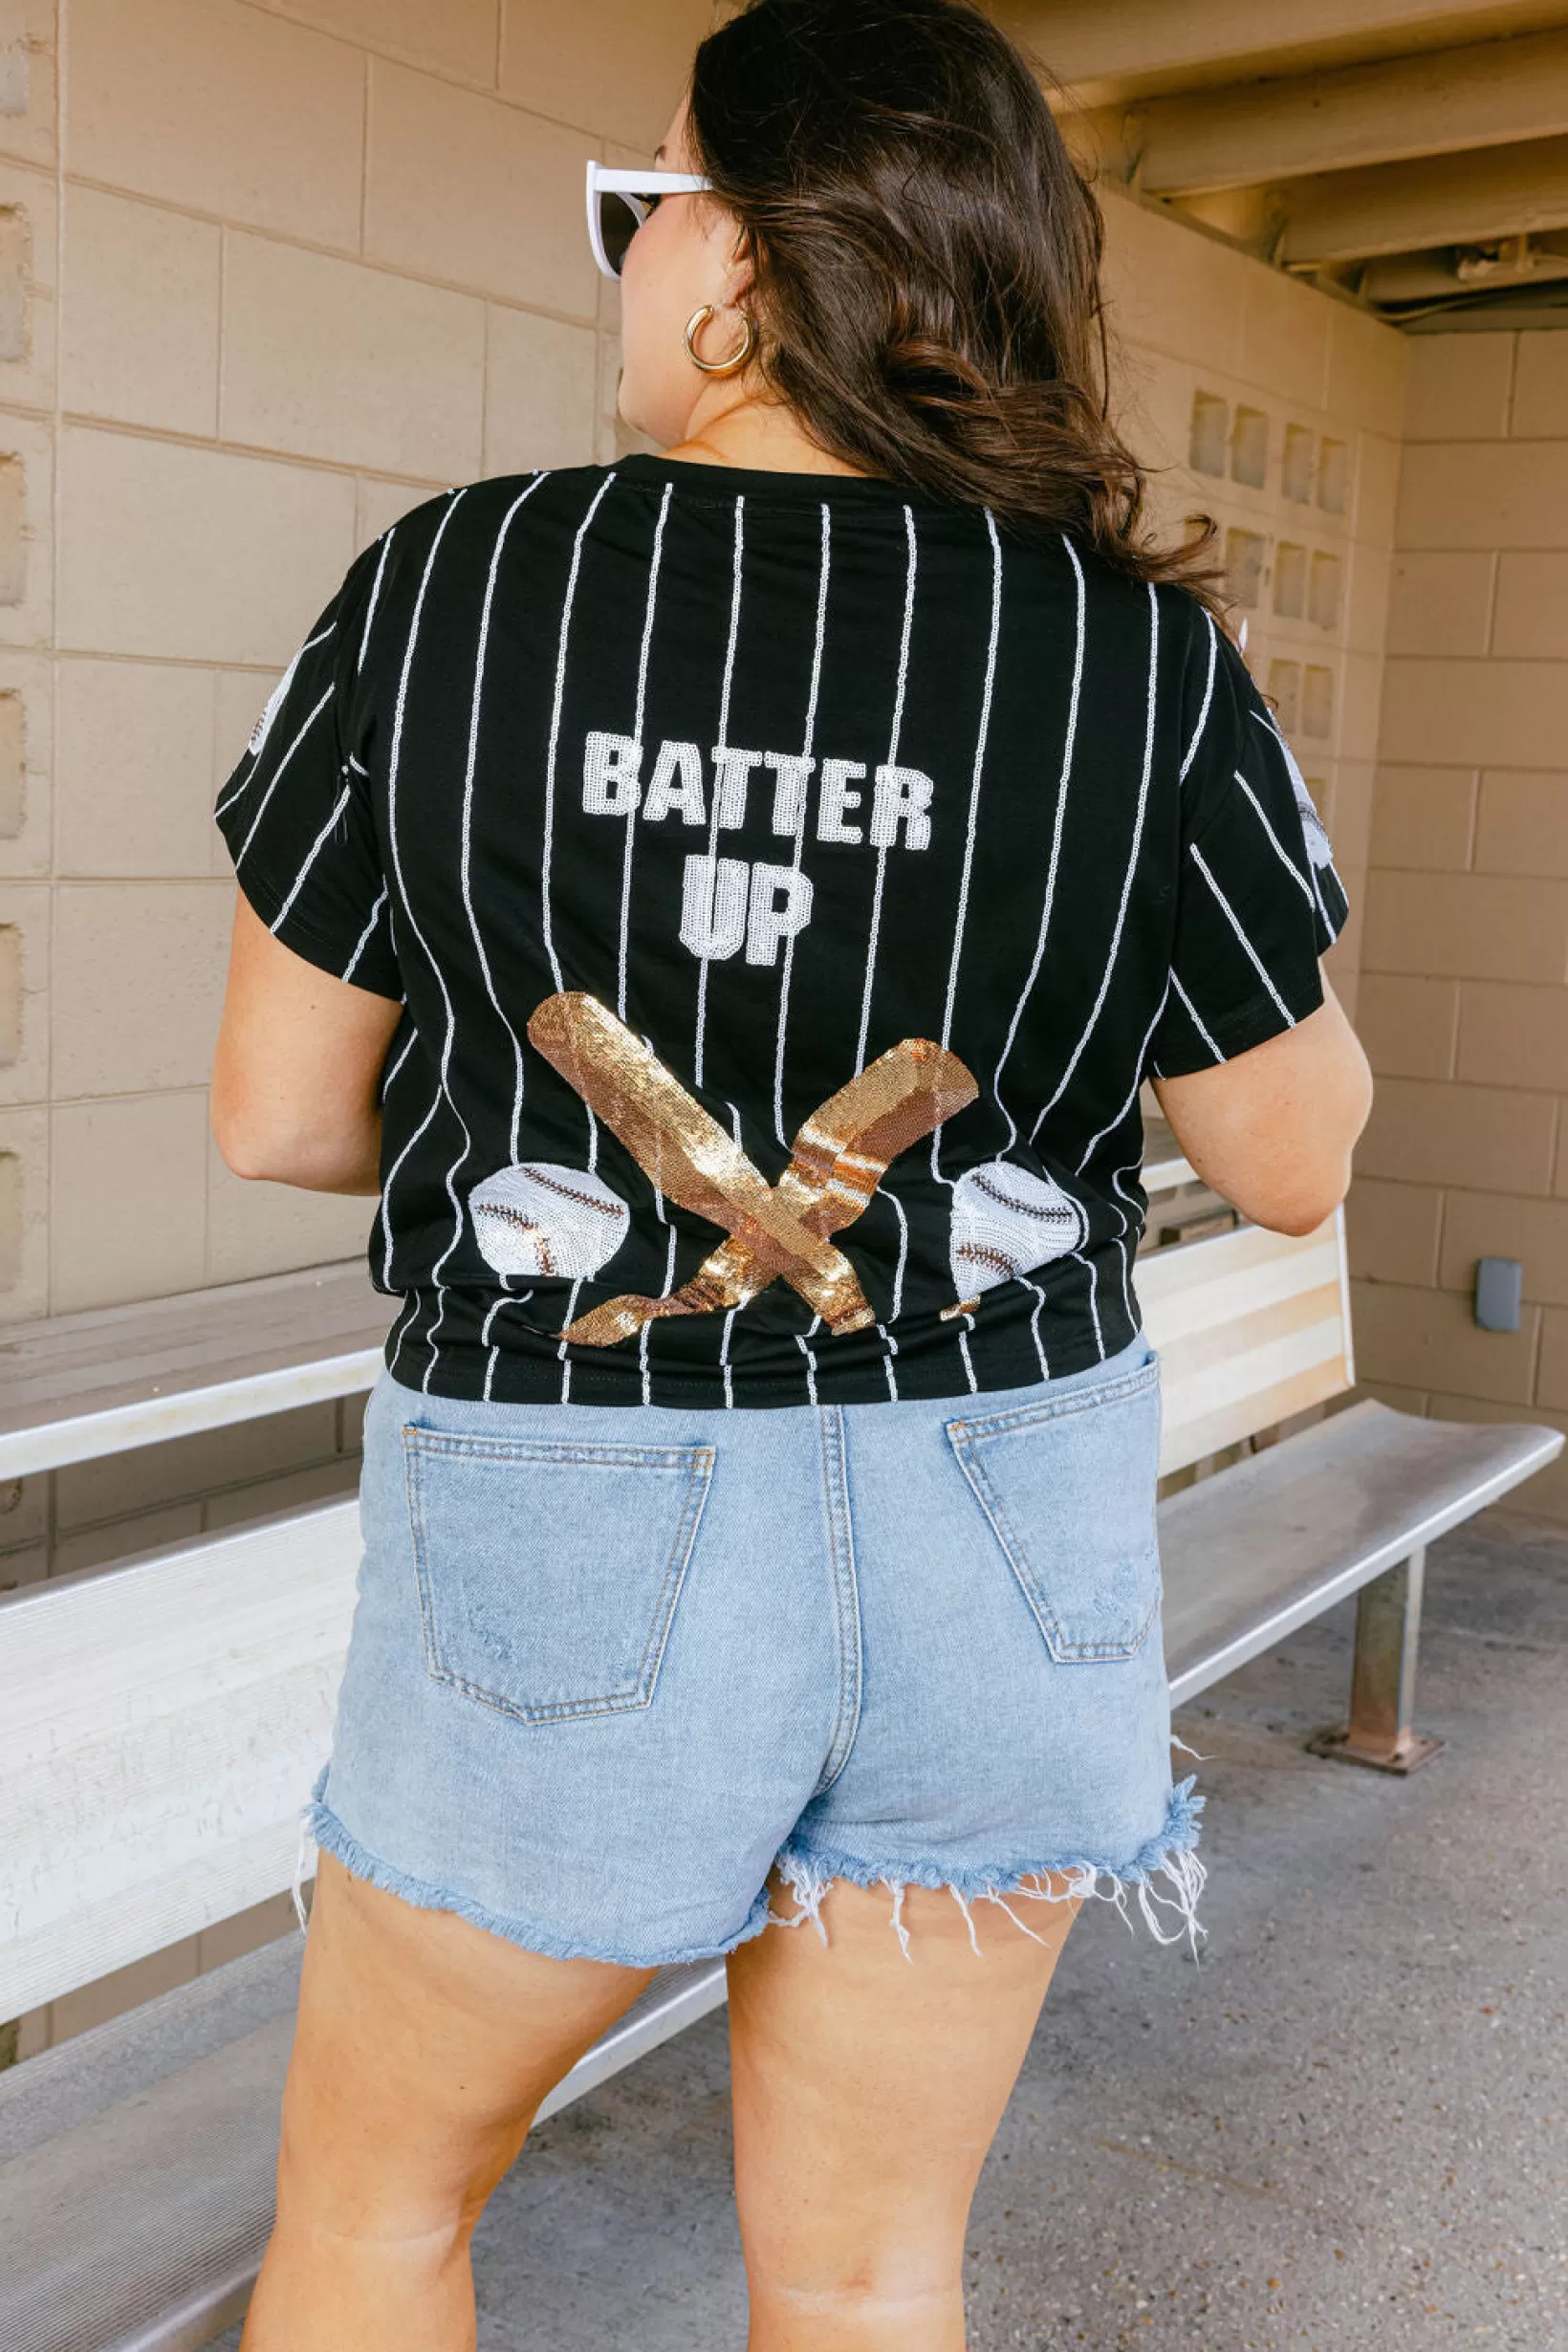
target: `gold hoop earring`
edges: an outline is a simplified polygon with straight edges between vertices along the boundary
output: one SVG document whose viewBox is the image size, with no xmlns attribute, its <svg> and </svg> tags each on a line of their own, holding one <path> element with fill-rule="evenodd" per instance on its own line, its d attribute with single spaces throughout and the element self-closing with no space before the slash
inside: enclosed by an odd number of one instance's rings
<svg viewBox="0 0 1568 2352">
<path fill-rule="evenodd" d="M 685 349 L 691 363 L 704 373 L 723 377 L 733 375 L 746 365 L 755 348 L 758 333 L 750 313 L 742 313 L 744 338 L 738 350 L 725 359 L 712 361 L 701 358 L 694 347 L 694 338 L 708 318 L 715 315 L 716 305 L 708 303 L 699 307 L 688 320 L 684 333 Z"/>
</svg>

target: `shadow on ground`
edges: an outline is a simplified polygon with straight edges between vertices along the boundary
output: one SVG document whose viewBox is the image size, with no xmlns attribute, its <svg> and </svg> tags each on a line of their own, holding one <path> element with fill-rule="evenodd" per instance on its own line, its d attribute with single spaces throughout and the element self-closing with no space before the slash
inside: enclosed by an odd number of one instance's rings
<svg viewBox="0 0 1568 2352">
<path fill-rule="evenodd" d="M 1433 1764 L 1405 1783 L 1309 1757 L 1302 1740 L 1340 1711 L 1348 1683 L 1352 1611 L 1311 1626 L 1185 1711 L 1181 1734 L 1203 1754 L 1209 1937 L 1199 1963 L 1129 1933 L 1106 1906 L 1093 1906 L 1076 1928 L 974 2207 L 969 2267 L 971 2345 L 1232 2352 L 1391 2352 L 1475 2341 L 1544 2352 L 1568 2341 L 1568 1836 L 1560 1796 L 1568 1626 L 1568 1535 L 1498 1512 L 1435 1548 L 1429 1562 L 1420 1725 L 1448 1743 Z M 746 2297 L 730 2198 L 724 2019 L 721 2013 L 540 2129 L 489 2210 L 477 2247 L 483 2352 L 742 2352 Z"/>
</svg>

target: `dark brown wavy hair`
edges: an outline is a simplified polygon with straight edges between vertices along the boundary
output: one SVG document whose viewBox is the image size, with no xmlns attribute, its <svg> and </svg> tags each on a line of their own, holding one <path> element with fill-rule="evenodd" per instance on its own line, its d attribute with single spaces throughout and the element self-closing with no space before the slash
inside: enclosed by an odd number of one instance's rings
<svg viewBox="0 0 1568 2352">
<path fill-rule="evenodd" d="M 1065 531 L 1127 576 L 1184 583 L 1218 611 L 1210 530 L 1176 548 L 1155 545 L 1144 523 L 1145 472 L 1109 420 L 1109 352 L 1100 283 L 1104 224 L 1095 196 L 1073 163 L 1030 63 L 970 0 L 752 0 L 697 48 L 688 91 L 692 162 L 740 225 L 751 262 L 762 379 L 824 450 L 913 489 L 987 506 L 1020 531 Z"/>
</svg>

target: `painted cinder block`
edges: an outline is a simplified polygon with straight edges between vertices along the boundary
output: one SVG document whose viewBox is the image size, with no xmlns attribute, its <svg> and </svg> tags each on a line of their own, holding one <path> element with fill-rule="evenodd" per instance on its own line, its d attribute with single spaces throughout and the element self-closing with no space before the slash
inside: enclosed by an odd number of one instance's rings
<svg viewBox="0 0 1568 2352">
<path fill-rule="evenodd" d="M 57 192 L 53 174 L 0 159 L 0 403 L 18 408 L 47 411 L 54 406 L 55 383 L 55 303 Z"/>
<path fill-rule="evenodd" d="M 1404 549 L 1568 549 L 1568 434 L 1552 441 L 1412 443 L 1406 446 L 1401 470 L 1398 509 L 1398 544 Z"/>
<path fill-rule="evenodd" d="M 363 1256 L 377 1212 L 374 1199 L 314 1193 L 291 1187 L 237 1178 L 224 1164 L 215 1143 L 207 1143 L 206 1163 L 207 1248 L 206 1281 L 216 1283 L 248 1279 L 302 1267 Z"/>
<path fill-rule="evenodd" d="M 490 308 L 486 383 L 483 472 L 495 475 L 596 462 L 597 420 L 599 337 L 595 329 L 492 304 Z"/>
<path fill-rule="evenodd" d="M 1347 1260 L 1353 1276 L 1416 1286 L 1430 1286 L 1436 1279 L 1443 1194 L 1437 1187 L 1397 1183 L 1358 1175 L 1346 1202 Z"/>
<path fill-rule="evenodd" d="M 41 1106 L 0 1110 L 0 1324 L 34 1319 L 48 1312 L 48 1230 L 49 1113 Z"/>
<path fill-rule="evenodd" d="M 206 875 L 210 869 L 215 673 L 208 669 L 180 664 L 70 658 L 57 664 L 56 872 L 66 877 L 174 877 Z M 255 708 L 246 722 L 247 733 L 266 697 L 257 680 Z"/>
<path fill-rule="evenodd" d="M 1557 1105 L 1546 1097 L 1498 1088 L 1388 1078 L 1379 1084 L 1368 1125 L 1358 1147 L 1357 1165 L 1361 1172 L 1404 1182 L 1464 1186 L 1471 1189 L 1547 1195 L 1551 1190 Z"/>
<path fill-rule="evenodd" d="M 1497 559 L 1496 598 L 1491 649 L 1501 657 L 1568 661 L 1568 552 L 1505 551 Z"/>
<path fill-rule="evenodd" d="M 1500 437 L 1507 432 L 1516 338 L 1513 333 L 1414 336 L 1408 338 L 1408 369 L 1404 418 L 1404 432 L 1410 441 L 1487 440 Z"/>
<path fill-rule="evenodd" d="M 202 1499 L 207 1492 L 241 1486 L 338 1457 L 336 1403 L 325 1401 L 284 1413 L 268 1415 L 214 1430 L 67 1466 L 54 1473 L 54 1524 L 59 1533 L 70 1533 L 173 1503 Z"/>
<path fill-rule="evenodd" d="M 51 1115 L 50 1312 L 60 1313 L 152 1298 L 203 1286 L 206 1279 L 206 1159 L 207 1147 L 207 1102 L 205 1088 L 57 1104 Z"/>
<path fill-rule="evenodd" d="M 361 53 L 271 11 L 223 0 L 72 0 L 70 56 L 71 163 L 80 177 L 225 220 L 293 235 L 316 246 L 355 251 L 359 236 L 365 62 Z"/>
<path fill-rule="evenodd" d="M 289 13 L 323 31 L 468 82 L 493 86 L 497 63 L 500 0 L 290 0 Z"/>
<path fill-rule="evenodd" d="M 1356 1025 L 1376 1075 L 1446 1079 L 1454 1075 L 1459 995 L 1458 981 L 1361 971 Z"/>
<path fill-rule="evenodd" d="M 58 0 L 9 0 L 0 33 L 0 156 L 50 168 L 56 161 L 56 75 L 58 18 Z"/>
<path fill-rule="evenodd" d="M 577 0 L 505 0 L 500 89 L 517 103 L 574 125 L 588 125 L 637 147 L 648 161 L 674 112 L 697 44 L 711 28 L 711 0 L 664 0 L 655 8 L 641 0 L 598 0 L 589 33 Z"/>
<path fill-rule="evenodd" d="M 1328 362 L 1324 407 L 1361 431 L 1391 439 L 1401 434 L 1405 402 L 1406 374 L 1412 339 L 1367 313 L 1340 303 L 1324 304 L 1328 318 Z"/>
<path fill-rule="evenodd" d="M 220 421 L 223 439 L 253 447 L 450 482 L 468 480 L 479 471 L 485 381 L 486 324 L 483 304 L 471 296 L 254 235 L 230 231 L 226 242 L 224 291 L 224 367 Z"/>
<path fill-rule="evenodd" d="M 1568 876 L 1568 767 L 1541 773 L 1486 773 L 1482 775 L 1474 863 L 1477 871 L 1522 876 Z"/>
<path fill-rule="evenodd" d="M 204 1085 L 209 1073 L 219 1016 L 232 915 L 232 891 L 218 880 L 184 882 L 120 881 L 63 883 L 55 893 L 52 1018 L 54 1089 L 59 1097 L 85 1098 Z"/>
<path fill-rule="evenodd" d="M 1447 1194 L 1438 1280 L 1443 1288 L 1468 1295 L 1473 1289 L 1476 1262 L 1484 1256 L 1508 1256 L 1523 1262 L 1523 1296 L 1528 1303 L 1568 1305 L 1568 1200 L 1529 1198 L 1454 1188 Z"/>
<path fill-rule="evenodd" d="M 1557 879 L 1382 870 L 1373 876 L 1365 955 L 1367 969 L 1561 984 L 1568 978 L 1568 882 Z"/>
<path fill-rule="evenodd" d="M 1499 1334 L 1477 1329 L 1468 1296 L 1448 1291 L 1359 1280 L 1353 1286 L 1352 1312 L 1358 1371 L 1370 1380 L 1429 1389 L 1439 1383 L 1459 1393 L 1498 1404 L 1522 1405 L 1532 1402 L 1535 1354 L 1542 1318 L 1539 1306 L 1526 1308 L 1517 1333 Z"/>
<path fill-rule="evenodd" d="M 51 1085 L 48 1022 L 51 978 L 50 891 L 39 880 L 0 882 L 0 1102 L 9 1105 L 37 1104 L 48 1100 Z"/>
<path fill-rule="evenodd" d="M 259 665 L 288 661 L 341 578 L 353 555 L 355 487 L 350 475 L 81 426 L 67 426 L 63 439 L 60 511 L 60 637 L 70 649 Z"/>
<path fill-rule="evenodd" d="M 1549 332 L 1523 332 L 1517 338 L 1517 354 L 1510 428 L 1514 437 L 1561 441 L 1568 437 L 1568 350 L 1560 335 Z"/>
<path fill-rule="evenodd" d="M 1433 657 L 1483 657 L 1489 649 L 1496 559 L 1491 551 L 1398 553 L 1392 563 L 1388 607 L 1387 650 L 1390 654 Z"/>
<path fill-rule="evenodd" d="M 1407 763 L 1516 767 L 1538 770 L 1561 763 L 1568 737 L 1568 664 L 1501 660 L 1463 661 L 1397 657 L 1386 662 L 1383 680 L 1381 751 L 1383 759 Z"/>
<path fill-rule="evenodd" d="M 1470 862 L 1480 776 L 1474 769 L 1384 763 L 1379 766 L 1374 783 L 1370 860 L 1373 866 L 1432 870 L 1465 870 Z"/>
<path fill-rule="evenodd" d="M 1568 991 L 1560 987 L 1470 980 L 1461 982 L 1457 1076 L 1467 1081 L 1568 1095 Z"/>
<path fill-rule="evenodd" d="M 64 233 L 70 264 L 61 314 L 60 384 L 62 404 L 68 412 L 197 436 L 211 436 L 217 427 L 222 231 L 215 224 L 107 191 L 67 184 Z"/>
<path fill-rule="evenodd" d="M 534 305 L 591 322 L 597 315 L 597 275 L 582 222 L 583 134 L 492 98 L 373 57 L 364 236 L 365 256 L 387 266 L 521 304 Z"/>
<path fill-rule="evenodd" d="M 1242 371 L 1242 320 L 1247 261 L 1237 250 L 1152 213 L 1102 185 L 1099 192 L 1106 221 L 1105 293 L 1114 331 L 1137 343 L 1187 360 L 1200 357 L 1216 376 L 1239 376 Z"/>
</svg>

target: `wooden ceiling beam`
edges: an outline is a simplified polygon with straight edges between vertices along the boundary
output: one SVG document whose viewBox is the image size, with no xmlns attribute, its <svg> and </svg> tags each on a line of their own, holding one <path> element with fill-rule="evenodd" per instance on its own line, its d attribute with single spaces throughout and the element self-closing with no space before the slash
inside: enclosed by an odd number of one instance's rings
<svg viewBox="0 0 1568 2352">
<path fill-rule="evenodd" d="M 1486 40 L 1562 25 L 1562 0 L 985 0 L 990 11 L 1057 83 L 1067 86 L 1083 105 L 1119 102 L 1134 96 L 1213 86 L 1251 77 Z"/>
<path fill-rule="evenodd" d="M 1479 244 L 1568 226 L 1568 136 L 1418 163 L 1401 163 L 1289 181 L 1278 191 L 1283 224 L 1274 257 L 1288 269 L 1316 269 L 1342 261 L 1457 244 Z"/>
<path fill-rule="evenodd" d="M 1148 195 L 1184 197 L 1434 155 L 1568 135 L 1568 29 L 1321 73 L 1103 110 L 1087 120 L 1099 152 Z"/>
</svg>

